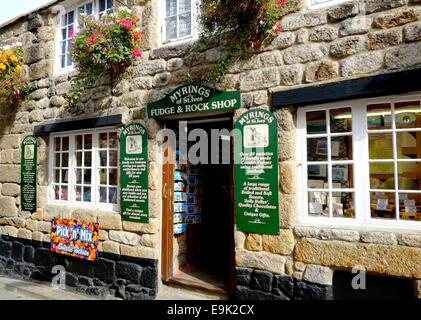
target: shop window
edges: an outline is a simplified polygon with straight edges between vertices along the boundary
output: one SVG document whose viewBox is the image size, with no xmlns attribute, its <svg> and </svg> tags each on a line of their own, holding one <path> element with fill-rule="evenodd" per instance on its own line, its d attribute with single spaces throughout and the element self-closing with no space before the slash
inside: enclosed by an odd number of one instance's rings
<svg viewBox="0 0 421 320">
<path fill-rule="evenodd" d="M 51 172 L 50 191 L 50 202 L 86 207 L 96 207 L 105 209 L 116 210 L 118 203 L 118 139 L 116 131 L 87 131 L 85 132 L 66 133 L 62 135 L 56 134 L 51 136 L 52 145 L 50 147 L 51 160 L 50 165 Z"/>
<path fill-rule="evenodd" d="M 195 0 L 164 0 L 164 6 L 163 10 L 164 14 L 163 29 L 162 27 L 163 37 L 163 42 L 166 43 L 178 40 L 186 39 L 190 38 L 194 36 L 194 8 Z"/>
<path fill-rule="evenodd" d="M 299 188 L 299 203 L 304 204 L 301 209 L 304 221 L 334 221 L 341 224 L 375 224 L 411 226 L 419 228 L 421 224 L 421 108 L 419 97 L 404 99 L 400 98 L 387 98 L 353 101 L 328 105 L 300 108 L 298 112 L 298 135 L 301 146 L 297 156 L 300 162 L 299 175 L 304 188 Z"/>
<path fill-rule="evenodd" d="M 59 28 L 59 41 L 58 64 L 58 70 L 63 71 L 67 71 L 73 69 L 73 64 L 70 53 L 71 49 L 71 43 L 73 35 L 79 30 L 83 28 L 83 26 L 80 18 L 81 14 L 92 15 L 96 17 L 100 17 L 105 13 L 109 14 L 113 12 L 113 8 L 114 0 L 96 0 L 94 1 L 84 2 L 67 9 L 66 13 L 60 17 Z"/>
</svg>

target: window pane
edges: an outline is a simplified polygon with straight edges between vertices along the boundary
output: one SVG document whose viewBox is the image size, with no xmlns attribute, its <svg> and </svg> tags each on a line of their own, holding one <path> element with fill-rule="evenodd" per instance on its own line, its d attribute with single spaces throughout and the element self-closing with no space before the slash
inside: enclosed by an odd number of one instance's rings
<svg viewBox="0 0 421 320">
<path fill-rule="evenodd" d="M 370 200 L 371 214 L 372 218 L 389 219 L 395 219 L 395 193 L 391 192 L 370 192 Z"/>
<path fill-rule="evenodd" d="M 117 169 L 109 169 L 109 177 L 108 184 L 111 185 L 117 185 Z"/>
<path fill-rule="evenodd" d="M 82 165 L 82 152 L 76 152 L 76 166 L 81 167 Z"/>
<path fill-rule="evenodd" d="M 369 155 L 370 159 L 393 159 L 393 142 L 391 133 L 382 133 L 380 134 L 369 134 Z"/>
<path fill-rule="evenodd" d="M 54 143 L 55 147 L 54 150 L 56 151 L 60 151 L 61 146 L 61 142 L 60 137 L 56 137 L 55 139 L 54 137 Z"/>
<path fill-rule="evenodd" d="M 390 104 L 374 104 L 367 106 L 367 125 L 368 129 L 391 129 L 392 125 L 391 109 Z"/>
<path fill-rule="evenodd" d="M 113 0 L 107 0 L 107 6 L 108 8 L 112 8 L 113 6 Z"/>
<path fill-rule="evenodd" d="M 59 183 L 60 181 L 60 170 L 54 170 L 54 182 Z"/>
<path fill-rule="evenodd" d="M 83 190 L 83 201 L 88 202 L 92 201 L 91 200 L 91 187 L 84 187 Z"/>
<path fill-rule="evenodd" d="M 88 3 L 86 6 L 86 12 L 89 16 L 90 15 L 93 13 L 93 7 L 92 3 Z"/>
<path fill-rule="evenodd" d="M 87 149 L 91 149 L 92 147 L 92 134 L 88 134 L 84 135 L 84 147 L 85 151 Z"/>
<path fill-rule="evenodd" d="M 328 188 L 328 184 L 327 165 L 323 164 L 324 165 L 308 165 L 308 188 L 319 189 L 326 189 Z"/>
<path fill-rule="evenodd" d="M 64 170 L 62 170 L 61 173 L 61 182 L 64 183 L 68 183 L 68 170 L 66 169 Z"/>
<path fill-rule="evenodd" d="M 66 56 L 67 61 L 66 66 L 68 66 L 72 65 L 72 61 L 71 56 L 72 55 L 68 54 Z"/>
<path fill-rule="evenodd" d="M 91 154 L 92 156 L 91 152 L 84 152 L 84 166 L 87 167 L 91 167 L 92 159 Z"/>
<path fill-rule="evenodd" d="M 179 12 L 182 13 L 188 11 L 192 10 L 191 9 L 191 1 L 189 0 L 179 0 Z"/>
<path fill-rule="evenodd" d="M 332 137 L 331 140 L 331 159 L 334 160 L 352 160 L 352 136 L 342 136 L 340 137 Z"/>
<path fill-rule="evenodd" d="M 100 12 L 105 10 L 106 9 L 106 5 L 105 0 L 99 0 L 99 10 Z"/>
<path fill-rule="evenodd" d="M 63 137 L 62 140 L 62 150 L 66 151 L 69 150 L 69 138 L 67 137 Z"/>
<path fill-rule="evenodd" d="M 405 220 L 412 220 L 421 221 L 421 194 L 414 194 L 400 193 L 399 196 L 400 218 L 400 219 Z"/>
<path fill-rule="evenodd" d="M 332 165 L 332 188 L 353 188 L 353 165 Z"/>
<path fill-rule="evenodd" d="M 76 186 L 75 189 L 76 201 L 81 201 L 82 197 L 81 186 Z"/>
<path fill-rule="evenodd" d="M 76 138 L 76 149 L 78 150 L 82 150 L 82 135 L 77 135 Z"/>
<path fill-rule="evenodd" d="M 177 14 L 177 0 L 166 0 L 166 16 L 172 16 Z"/>
<path fill-rule="evenodd" d="M 326 115 L 325 111 L 315 111 L 313 112 L 307 112 L 306 115 L 307 130 L 307 134 L 322 133 L 326 133 Z"/>
<path fill-rule="evenodd" d="M 330 110 L 330 132 L 332 133 L 345 132 L 351 132 L 352 130 L 352 115 L 351 108 L 342 108 L 338 109 L 334 109 Z"/>
<path fill-rule="evenodd" d="M 388 162 L 386 163 L 370 163 L 370 185 L 371 189 L 395 189 L 394 168 L 394 162 Z"/>
<path fill-rule="evenodd" d="M 118 146 L 118 139 L 117 134 L 116 132 L 113 132 L 109 133 L 109 148 L 117 148 Z"/>
<path fill-rule="evenodd" d="M 395 106 L 395 114 L 396 128 L 421 128 L 421 110 L 420 101 L 412 102 L 397 103 Z"/>
<path fill-rule="evenodd" d="M 99 151 L 100 162 L 100 166 L 102 167 L 106 167 L 107 165 L 107 151 Z"/>
<path fill-rule="evenodd" d="M 101 169 L 99 170 L 100 178 L 100 184 L 105 185 L 107 185 L 107 169 Z"/>
<path fill-rule="evenodd" d="M 421 159 L 421 132 L 396 132 L 397 148 L 397 154 L 399 159 Z"/>
<path fill-rule="evenodd" d="M 68 24 L 72 24 L 74 21 L 74 11 L 70 11 L 68 14 Z"/>
<path fill-rule="evenodd" d="M 68 187 L 66 186 L 62 186 L 61 189 L 61 200 L 66 200 L 67 202 L 68 198 Z"/>
<path fill-rule="evenodd" d="M 60 153 L 55 153 L 55 165 L 56 167 L 60 167 Z"/>
<path fill-rule="evenodd" d="M 107 134 L 106 132 L 104 133 L 100 133 L 99 138 L 99 147 L 102 148 L 107 148 Z"/>
<path fill-rule="evenodd" d="M 66 66 L 65 61 L 65 55 L 61 55 L 63 56 L 60 56 L 61 66 L 61 68 L 64 68 Z"/>
<path fill-rule="evenodd" d="M 307 141 L 307 160 L 310 161 L 326 161 L 327 159 L 328 152 L 327 145 L 327 138 L 308 138 Z"/>
<path fill-rule="evenodd" d="M 113 167 L 117 166 L 117 151 L 109 151 L 109 166 L 115 166 Z"/>
<path fill-rule="evenodd" d="M 66 40 L 67 38 L 67 28 L 63 28 L 62 30 L 61 28 L 61 36 L 62 36 L 61 40 Z M 63 42 L 62 43 L 62 53 L 66 53 L 66 44 L 67 42 L 65 41 Z"/>
<path fill-rule="evenodd" d="M 60 198 L 60 186 L 58 185 L 54 185 L 54 190 L 55 200 L 59 200 Z"/>
<path fill-rule="evenodd" d="M 69 154 L 67 153 L 62 153 L 62 167 L 68 167 L 68 162 Z"/>
<path fill-rule="evenodd" d="M 317 192 L 313 191 L 315 192 L 308 192 L 308 196 L 309 214 L 312 216 L 324 216 L 329 217 L 329 213 L 327 205 L 328 192 Z"/>
<path fill-rule="evenodd" d="M 179 37 L 183 37 L 188 36 L 191 34 L 191 15 L 190 13 L 186 13 L 179 16 Z"/>
<path fill-rule="evenodd" d="M 84 175 L 83 180 L 84 178 L 83 183 L 86 184 L 90 184 L 91 182 L 91 169 L 84 169 Z"/>
<path fill-rule="evenodd" d="M 82 169 L 76 169 L 76 182 L 77 184 L 81 184 L 82 182 Z"/>
<path fill-rule="evenodd" d="M 108 202 L 111 203 L 116 204 L 117 202 L 117 188 L 113 187 L 111 187 L 108 189 L 109 195 Z"/>
<path fill-rule="evenodd" d="M 166 21 L 166 38 L 167 40 L 176 39 L 177 37 L 177 18 L 175 17 L 171 18 L 167 18 Z"/>
<path fill-rule="evenodd" d="M 333 192 L 332 195 L 332 217 L 347 218 L 353 218 L 355 217 L 354 208 L 354 193 L 346 192 Z"/>
<path fill-rule="evenodd" d="M 103 203 L 107 203 L 107 187 L 101 187 L 99 188 L 100 202 Z"/>
<path fill-rule="evenodd" d="M 398 162 L 398 188 L 401 190 L 421 190 L 421 162 Z"/>
</svg>

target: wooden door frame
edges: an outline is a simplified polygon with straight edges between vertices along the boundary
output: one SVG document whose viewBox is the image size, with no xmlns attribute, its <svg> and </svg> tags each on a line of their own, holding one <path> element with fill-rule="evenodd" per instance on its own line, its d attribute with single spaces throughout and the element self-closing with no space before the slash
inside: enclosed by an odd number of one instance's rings
<svg viewBox="0 0 421 320">
<path fill-rule="evenodd" d="M 173 181 L 173 176 L 175 165 L 175 153 L 168 142 L 163 147 L 167 146 L 163 153 L 164 158 L 169 160 L 167 163 L 163 163 L 162 168 L 162 235 L 161 233 L 162 241 L 161 275 L 162 280 L 166 283 L 168 282 L 173 274 L 173 239 L 174 235 L 173 222 L 173 209 L 172 205 L 173 201 L 173 190 L 174 186 Z"/>
<path fill-rule="evenodd" d="M 164 283 L 174 282 L 194 287 L 194 284 L 179 282 L 173 280 L 173 241 L 174 237 L 173 218 L 174 182 L 175 160 L 175 150 L 172 150 L 170 144 L 166 143 L 163 145 L 167 147 L 163 152 L 164 158 L 169 159 L 169 163 L 163 163 L 162 168 L 162 227 L 161 268 L 161 278 Z M 236 287 L 235 254 L 235 202 L 234 159 L 234 142 L 231 138 L 230 152 L 231 158 L 231 186 L 230 190 L 232 198 L 229 222 L 231 231 L 230 236 L 230 243 L 228 244 L 231 248 L 231 252 L 229 264 L 230 272 L 226 291 L 223 290 L 218 293 L 227 293 L 230 297 L 234 295 Z M 230 130 L 234 127 L 232 114 L 230 117 L 231 121 Z M 204 286 L 200 288 L 206 289 Z"/>
</svg>

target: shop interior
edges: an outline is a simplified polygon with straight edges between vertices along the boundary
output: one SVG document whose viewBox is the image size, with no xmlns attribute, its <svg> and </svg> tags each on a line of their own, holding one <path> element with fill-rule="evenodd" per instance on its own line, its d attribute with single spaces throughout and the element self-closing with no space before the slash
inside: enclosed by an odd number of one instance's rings
<svg viewBox="0 0 421 320">
<path fill-rule="evenodd" d="M 211 129 L 224 129 L 231 130 L 232 121 L 230 117 L 215 119 L 207 119 L 183 122 L 180 129 L 180 122 L 173 122 L 168 126 L 176 132 L 175 163 L 173 170 L 173 189 L 169 192 L 173 194 L 172 204 L 172 254 L 172 270 L 171 281 L 226 294 L 229 290 L 233 259 L 233 208 L 232 181 L 231 140 L 229 135 L 223 134 L 216 138 L 219 145 L 218 150 L 212 142 Z M 185 130 L 186 138 L 192 133 L 199 132 L 194 129 L 199 129 L 208 140 L 201 145 L 207 147 L 208 155 L 206 155 L 197 149 L 198 136 L 192 141 L 187 141 L 187 151 L 201 157 L 199 163 L 184 153 L 180 141 L 180 130 Z"/>
</svg>

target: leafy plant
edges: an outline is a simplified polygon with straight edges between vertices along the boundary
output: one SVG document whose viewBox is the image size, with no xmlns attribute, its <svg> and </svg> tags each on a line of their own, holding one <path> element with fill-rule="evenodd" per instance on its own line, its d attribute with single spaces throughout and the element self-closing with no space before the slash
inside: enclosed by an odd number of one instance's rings
<svg viewBox="0 0 421 320">
<path fill-rule="evenodd" d="M 236 30 L 236 38 L 230 46 L 225 54 L 218 62 L 208 74 L 208 81 L 218 80 L 225 73 L 229 66 L 239 55 L 243 49 L 252 48 L 256 49 L 271 42 L 282 30 L 281 17 L 290 12 L 295 0 L 202 0 L 201 5 L 201 20 L 204 28 L 201 38 L 205 39 L 215 35 L 222 34 L 228 30 Z"/>
<path fill-rule="evenodd" d="M 23 64 L 22 58 L 23 56 L 23 50 L 21 46 L 10 49 L 0 50 L 0 97 L 10 101 L 14 101 L 23 97 L 30 91 L 30 87 L 24 74 L 22 66 Z"/>
<path fill-rule="evenodd" d="M 136 27 L 140 20 L 128 10 L 124 8 L 117 10 L 116 14 L 104 15 L 99 19 L 94 18 L 96 17 L 82 15 L 81 20 L 83 27 L 76 35 L 73 35 L 71 52 L 72 58 L 79 72 L 72 81 L 72 87 L 70 93 L 67 98 L 67 104 L 70 105 L 77 103 L 88 88 L 93 86 L 97 78 L 107 72 L 111 72 L 114 75 L 119 73 L 134 61 L 134 60 L 142 56 L 141 45 L 142 32 Z"/>
</svg>

